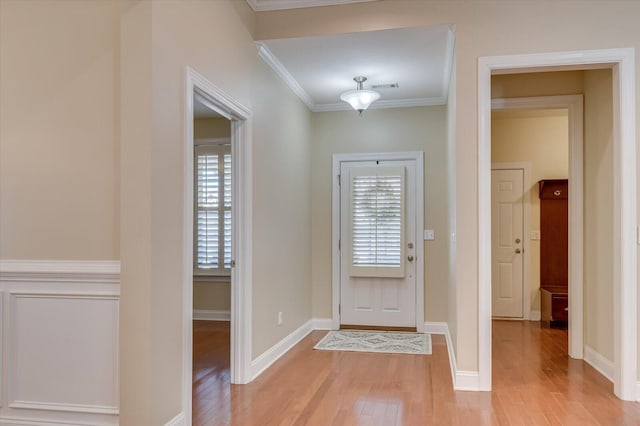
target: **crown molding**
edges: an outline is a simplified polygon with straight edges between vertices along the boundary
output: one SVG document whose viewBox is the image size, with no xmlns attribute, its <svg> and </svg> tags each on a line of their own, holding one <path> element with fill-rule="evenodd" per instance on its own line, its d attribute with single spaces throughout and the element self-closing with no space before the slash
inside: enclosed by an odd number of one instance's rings
<svg viewBox="0 0 640 426">
<path fill-rule="evenodd" d="M 315 104 L 311 97 L 307 93 L 273 54 L 264 43 L 257 42 L 259 56 L 270 66 L 273 70 L 290 88 L 310 110 L 314 111 Z"/>
<path fill-rule="evenodd" d="M 450 87 L 451 81 L 450 83 L 452 73 L 455 44 L 454 25 L 450 25 L 447 32 L 446 51 L 445 63 L 444 67 L 443 86 L 443 97 L 445 105 L 448 100 Z"/>
<path fill-rule="evenodd" d="M 246 0 L 250 7 L 256 12 L 302 8 L 315 7 L 337 5 L 367 2 L 376 1 L 378 0 Z"/>
</svg>

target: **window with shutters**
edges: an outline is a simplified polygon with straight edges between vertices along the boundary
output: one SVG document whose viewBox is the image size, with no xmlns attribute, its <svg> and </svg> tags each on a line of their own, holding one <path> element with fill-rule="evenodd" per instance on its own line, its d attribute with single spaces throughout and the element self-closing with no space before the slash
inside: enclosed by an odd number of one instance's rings
<svg viewBox="0 0 640 426">
<path fill-rule="evenodd" d="M 194 234 L 194 275 L 229 276 L 231 263 L 231 202 L 232 198 L 231 185 L 231 160 L 230 145 L 196 145 L 195 149 Z"/>
<path fill-rule="evenodd" d="M 350 275 L 358 277 L 404 277 L 404 212 L 405 184 L 404 167 L 376 166 L 378 167 L 360 167 L 351 169 L 350 184 L 350 205 L 351 256 Z"/>
</svg>

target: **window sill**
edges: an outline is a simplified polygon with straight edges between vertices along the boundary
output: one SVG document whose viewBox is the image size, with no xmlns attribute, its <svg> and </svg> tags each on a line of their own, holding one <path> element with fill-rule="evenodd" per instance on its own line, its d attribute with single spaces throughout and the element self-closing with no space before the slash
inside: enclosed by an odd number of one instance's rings
<svg viewBox="0 0 640 426">
<path fill-rule="evenodd" d="M 209 275 L 204 275 L 200 274 L 200 275 L 194 273 L 193 278 L 194 281 L 201 282 L 207 282 L 226 283 L 230 283 L 231 281 L 231 276 L 229 275 L 225 276 Z"/>
</svg>

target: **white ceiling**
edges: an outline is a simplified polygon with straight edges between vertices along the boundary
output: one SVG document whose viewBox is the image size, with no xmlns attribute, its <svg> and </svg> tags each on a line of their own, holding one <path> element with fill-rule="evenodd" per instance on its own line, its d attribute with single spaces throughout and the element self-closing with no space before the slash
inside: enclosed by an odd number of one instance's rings
<svg viewBox="0 0 640 426">
<path fill-rule="evenodd" d="M 354 3 L 374 1 L 377 0 L 247 0 L 247 2 L 255 12 L 264 11 L 277 10 L 301 8 L 334 5 Z"/>
<path fill-rule="evenodd" d="M 376 89 L 382 96 L 370 108 L 382 108 L 446 104 L 453 53 L 454 37 L 452 29 L 446 25 L 442 26 L 410 28 L 297 38 L 266 40 L 258 42 L 261 57 L 270 65 L 312 111 L 333 111 L 350 109 L 349 105 L 339 100 L 340 93 L 357 88 L 353 76 L 362 75 L 368 78 L 365 89 L 377 84 L 398 83 L 399 89 Z"/>
</svg>

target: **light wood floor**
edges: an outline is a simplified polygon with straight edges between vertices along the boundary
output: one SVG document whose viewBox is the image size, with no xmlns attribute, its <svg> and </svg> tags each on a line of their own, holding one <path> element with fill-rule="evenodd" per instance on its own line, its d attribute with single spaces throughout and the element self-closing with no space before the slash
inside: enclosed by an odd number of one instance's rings
<svg viewBox="0 0 640 426">
<path fill-rule="evenodd" d="M 584 362 L 568 359 L 566 330 L 540 329 L 536 323 L 496 321 L 493 325 L 493 392 L 453 392 L 446 345 L 443 336 L 433 336 L 433 354 L 429 356 L 320 351 L 311 349 L 327 332 L 313 332 L 252 383 L 247 385 L 229 385 L 229 323 L 194 321 L 193 425 L 478 425 L 485 424 L 508 425 L 640 425 L 640 403 L 621 402 L 613 394 L 613 385 Z"/>
</svg>

